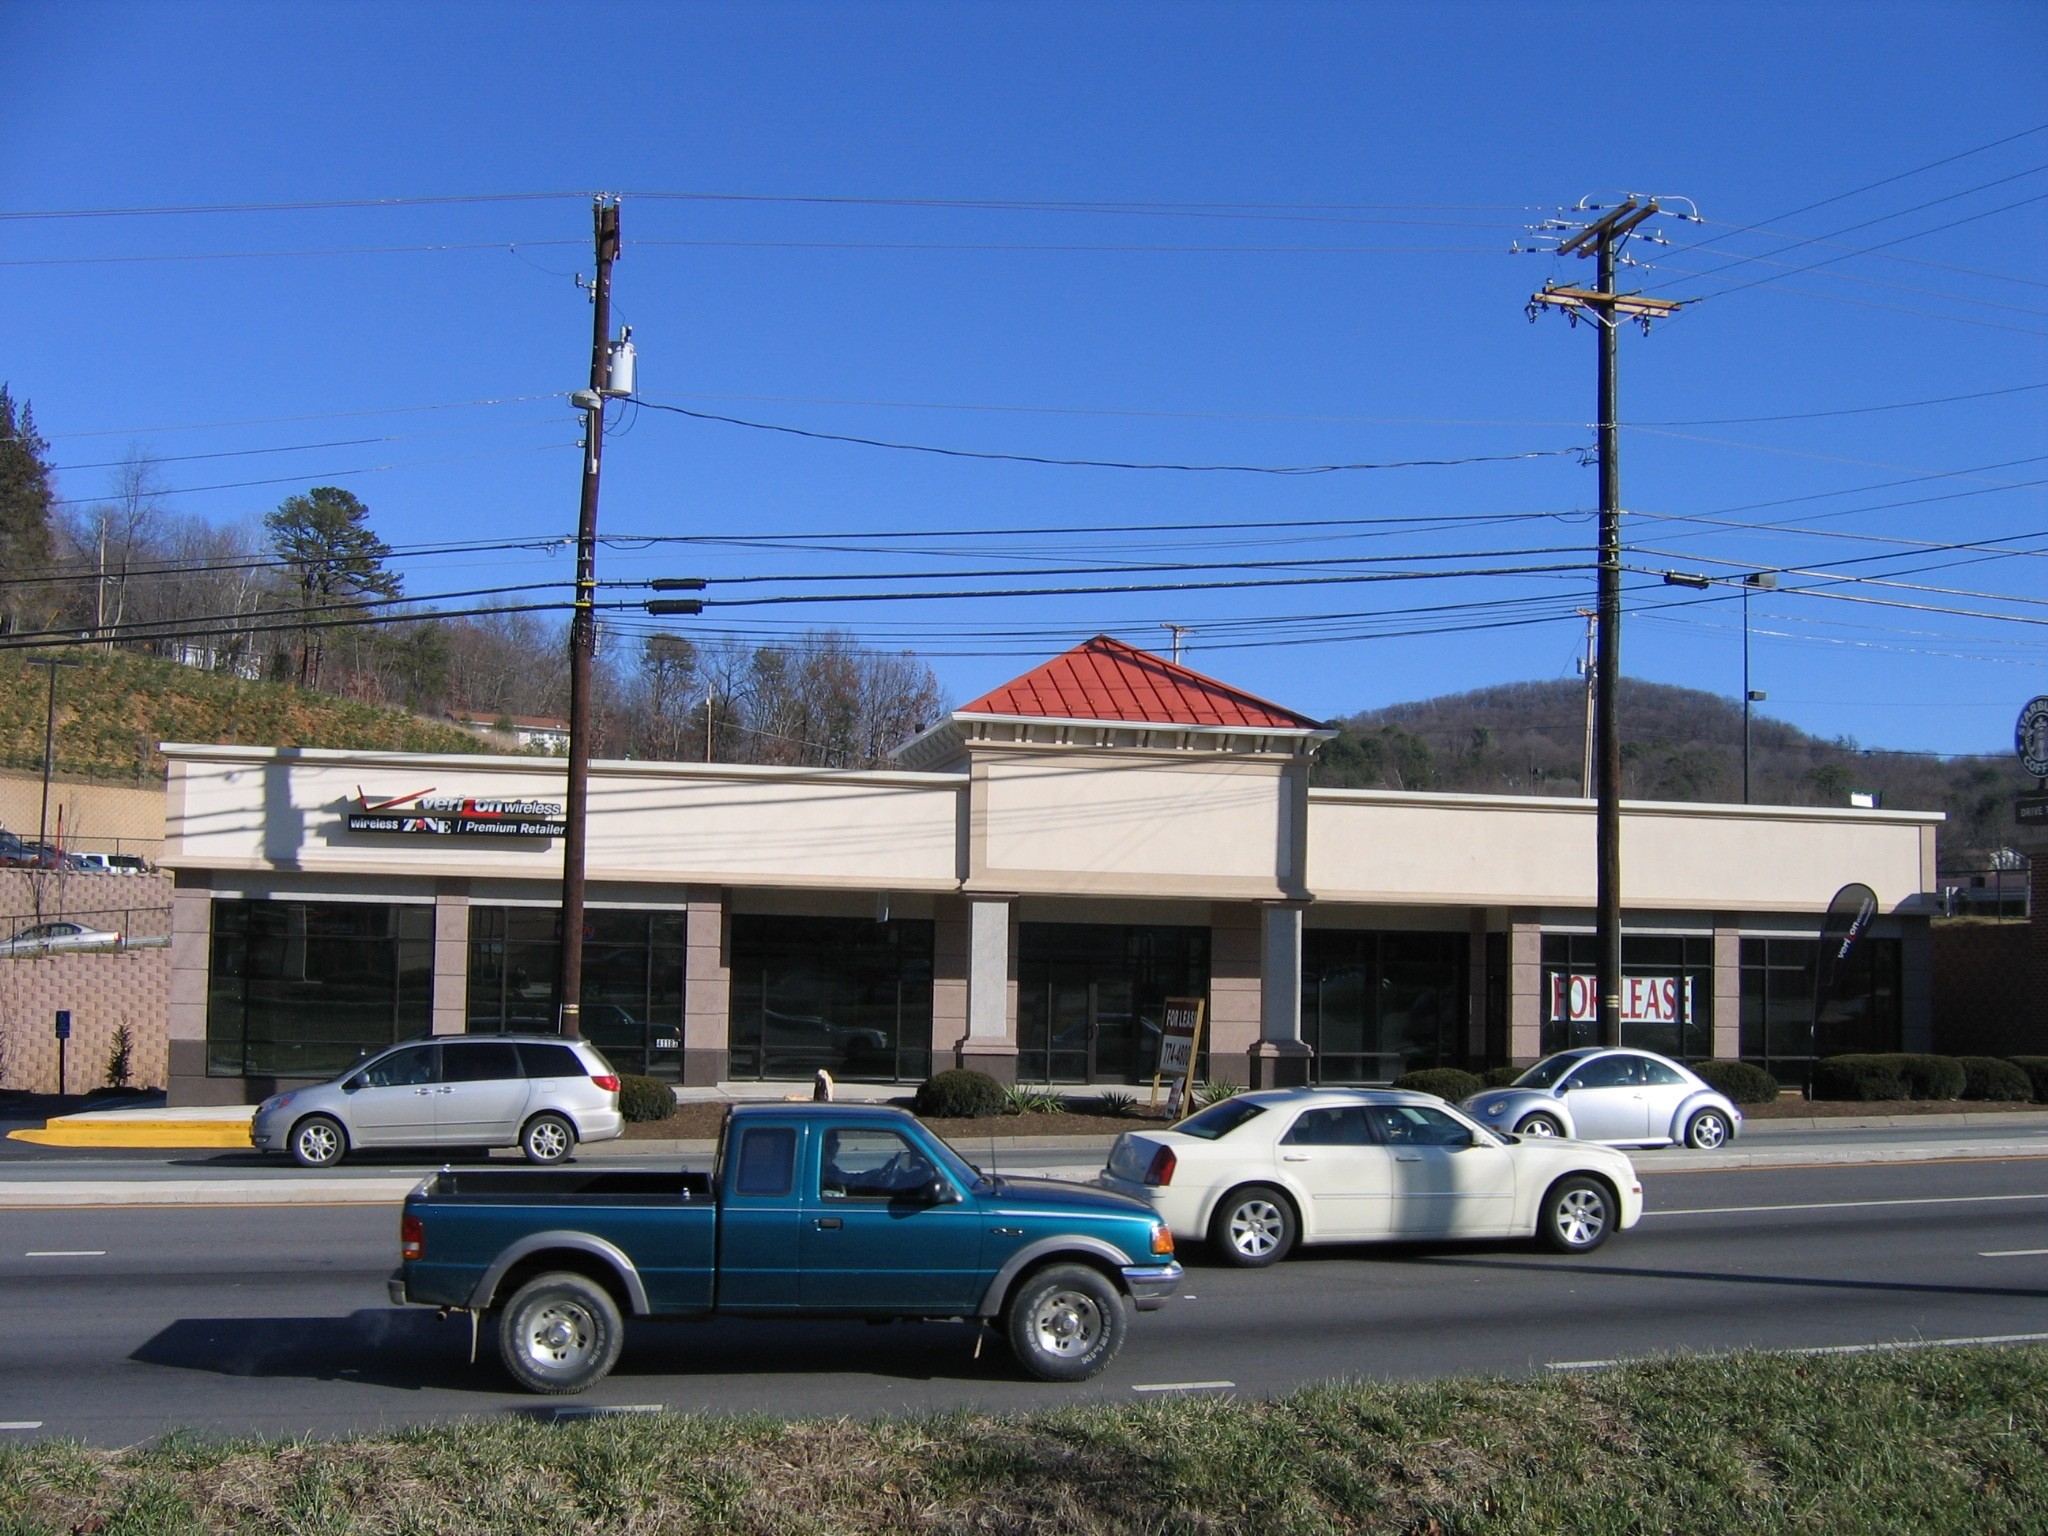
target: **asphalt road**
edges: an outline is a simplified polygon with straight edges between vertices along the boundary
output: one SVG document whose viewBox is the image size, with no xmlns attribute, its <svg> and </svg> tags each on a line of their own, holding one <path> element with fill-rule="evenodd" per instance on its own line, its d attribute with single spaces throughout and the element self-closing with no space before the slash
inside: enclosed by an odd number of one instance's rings
<svg viewBox="0 0 2048 1536">
<path fill-rule="evenodd" d="M 1857 1346 L 1898 1341 L 2048 1335 L 2048 1159 L 1646 1175 L 1651 1216 L 1592 1256 L 1572 1260 L 1519 1244 L 1317 1250 L 1268 1272 L 1212 1268 L 1193 1252 L 1181 1299 L 1135 1321 L 1124 1355 L 1095 1383 L 1063 1388 L 1024 1380 L 992 1339 L 975 1359 L 976 1329 L 961 1324 L 632 1323 L 621 1369 L 580 1400 L 541 1400 L 511 1391 L 489 1355 L 472 1367 L 468 1322 L 386 1305 L 382 1281 L 394 1262 L 396 1216 L 386 1208 L 208 1207 L 11 1210 L 0 1221 L 0 1302 L 9 1321 L 0 1362 L 0 1433 L 126 1445 L 182 1427 L 209 1433 L 325 1434 L 470 1416 L 655 1405 L 689 1410 L 872 1415 L 957 1406 L 1020 1410 L 1092 1399 L 1138 1400 L 1157 1389 L 1274 1393 L 1331 1376 L 1418 1378 L 1477 1371 L 1522 1374 L 1668 1351 Z"/>
</svg>

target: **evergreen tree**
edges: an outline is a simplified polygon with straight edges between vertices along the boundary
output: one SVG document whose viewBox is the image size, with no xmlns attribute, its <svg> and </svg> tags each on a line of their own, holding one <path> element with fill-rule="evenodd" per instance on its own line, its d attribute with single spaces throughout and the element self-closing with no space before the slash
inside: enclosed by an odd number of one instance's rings
<svg viewBox="0 0 2048 1536">
<path fill-rule="evenodd" d="M 392 551 L 367 525 L 368 508 L 349 491 L 325 485 L 286 500 L 264 519 L 272 544 L 298 591 L 303 619 L 298 674 L 300 686 L 317 686 L 323 647 L 315 621 L 334 605 L 372 597 L 395 598 L 401 593 L 401 578 L 384 566 Z"/>
<path fill-rule="evenodd" d="M 52 557 L 51 510 L 54 496 L 46 442 L 37 434 L 31 408 L 25 400 L 17 404 L 4 384 L 0 384 L 0 568 L 15 573 L 46 570 Z M 29 627 L 24 621 L 40 610 L 41 600 L 34 588 L 11 585 L 0 590 L 0 631 Z"/>
</svg>

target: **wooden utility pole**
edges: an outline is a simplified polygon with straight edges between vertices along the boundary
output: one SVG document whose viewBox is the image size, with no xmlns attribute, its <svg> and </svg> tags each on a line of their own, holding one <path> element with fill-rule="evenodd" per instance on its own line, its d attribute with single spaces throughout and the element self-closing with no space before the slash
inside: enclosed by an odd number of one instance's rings
<svg viewBox="0 0 2048 1536">
<path fill-rule="evenodd" d="M 1679 303 L 1615 292 L 1615 250 L 1635 228 L 1661 211 L 1656 201 L 1630 198 L 1560 244 L 1557 253 L 1596 257 L 1596 286 L 1593 290 L 1548 285 L 1531 299 L 1530 313 L 1549 306 L 1592 319 L 1598 332 L 1597 435 L 1600 510 L 1599 524 L 1597 629 L 1595 651 L 1596 933 L 1599 1041 L 1608 1047 L 1621 1044 L 1621 908 L 1620 805 L 1621 757 L 1616 705 L 1620 669 L 1621 561 L 1617 402 L 1618 327 L 1625 317 L 1647 322 L 1677 313 Z"/>
<path fill-rule="evenodd" d="M 561 1033 L 570 1038 L 579 1037 L 585 902 L 586 829 L 590 747 L 590 707 L 595 646 L 594 575 L 605 399 L 610 383 L 610 281 L 620 242 L 620 209 L 615 199 L 598 198 L 593 207 L 596 269 L 592 285 L 593 333 L 589 391 L 574 398 L 585 417 L 584 456 L 577 548 L 576 591 L 570 629 L 570 702 L 559 958 L 554 1000 Z"/>
</svg>

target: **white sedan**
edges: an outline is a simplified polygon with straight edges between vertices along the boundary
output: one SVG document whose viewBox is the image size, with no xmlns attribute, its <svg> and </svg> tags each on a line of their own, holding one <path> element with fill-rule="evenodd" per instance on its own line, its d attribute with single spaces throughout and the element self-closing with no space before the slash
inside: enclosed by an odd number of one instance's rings
<svg viewBox="0 0 2048 1536">
<path fill-rule="evenodd" d="M 52 921 L 26 927 L 18 931 L 10 940 L 0 941 L 0 953 L 15 955 L 38 955 L 60 952 L 118 947 L 123 939 L 120 933 L 93 929 L 74 922 Z"/>
<path fill-rule="evenodd" d="M 1628 1156 L 1610 1148 L 1560 1138 L 1528 1139 L 1489 1130 L 1432 1095 L 1388 1090 L 1325 1088 L 1245 1093 L 1217 1103 L 1166 1130 L 1125 1133 L 1113 1147 L 1101 1184 L 1150 1204 L 1179 1239 L 1208 1240 L 1224 1262 L 1246 1267 L 1274 1264 L 1300 1243 L 1536 1237 L 1558 1252 L 1585 1253 L 1640 1220 L 1642 1189 Z"/>
</svg>

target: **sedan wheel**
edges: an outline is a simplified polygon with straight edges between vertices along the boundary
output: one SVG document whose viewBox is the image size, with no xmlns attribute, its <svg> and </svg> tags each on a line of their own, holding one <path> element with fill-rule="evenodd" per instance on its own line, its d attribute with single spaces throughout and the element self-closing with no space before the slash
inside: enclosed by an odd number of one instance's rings
<svg viewBox="0 0 2048 1536">
<path fill-rule="evenodd" d="M 1685 1139 L 1686 1145 L 1692 1148 L 1711 1151 L 1721 1148 L 1729 1138 L 1729 1123 L 1719 1111 L 1705 1110 L 1695 1115 L 1688 1124 Z"/>
<path fill-rule="evenodd" d="M 1516 1133 L 1525 1136 L 1537 1138 L 1554 1138 L 1563 1136 L 1563 1128 L 1560 1122 L 1547 1114 L 1537 1113 L 1526 1118 L 1515 1127 Z"/>
<path fill-rule="evenodd" d="M 1271 1187 L 1254 1185 L 1232 1192 L 1217 1208 L 1210 1225 L 1211 1244 L 1224 1262 L 1237 1267 L 1263 1267 L 1278 1262 L 1290 1252 L 1297 1238 L 1295 1214 L 1285 1197 Z"/>
<path fill-rule="evenodd" d="M 1611 1232 L 1617 1215 L 1613 1195 L 1599 1180 L 1581 1175 L 1560 1180 L 1545 1196 L 1539 1219 L 1538 1236 L 1554 1251 L 1572 1254 L 1587 1253 L 1600 1246 Z"/>
</svg>

